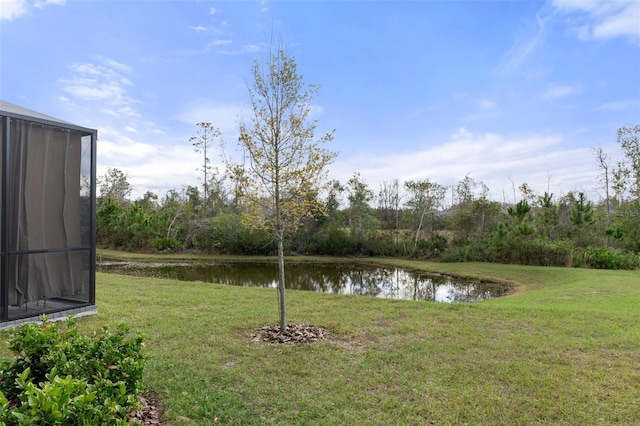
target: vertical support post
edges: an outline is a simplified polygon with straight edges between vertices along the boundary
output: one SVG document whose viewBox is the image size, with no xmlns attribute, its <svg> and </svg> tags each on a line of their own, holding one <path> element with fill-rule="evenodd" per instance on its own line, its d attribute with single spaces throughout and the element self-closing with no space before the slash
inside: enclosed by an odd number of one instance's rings
<svg viewBox="0 0 640 426">
<path fill-rule="evenodd" d="M 8 245 L 8 202 L 9 175 L 8 171 L 9 165 L 10 126 L 11 120 L 9 116 L 1 116 L 0 118 L 3 122 L 2 135 L 0 135 L 2 155 L 0 195 L 1 199 L 0 236 L 0 313 L 1 311 L 0 320 L 4 321 L 8 321 Z"/>
<path fill-rule="evenodd" d="M 97 138 L 97 130 L 91 134 L 91 170 L 90 172 L 91 178 L 90 188 L 91 186 L 90 203 L 90 268 L 90 303 L 95 306 L 96 302 L 96 284 L 95 280 L 96 262 L 96 190 Z"/>
</svg>

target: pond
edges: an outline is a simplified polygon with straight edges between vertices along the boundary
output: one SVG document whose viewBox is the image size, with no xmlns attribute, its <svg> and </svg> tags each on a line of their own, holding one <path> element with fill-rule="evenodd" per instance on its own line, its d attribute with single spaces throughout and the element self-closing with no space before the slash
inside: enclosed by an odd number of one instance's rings
<svg viewBox="0 0 640 426">
<path fill-rule="evenodd" d="M 358 263 L 330 262 L 332 263 L 290 263 L 285 266 L 285 281 L 287 289 L 314 291 L 335 294 L 373 296 L 382 298 L 445 302 L 474 302 L 486 300 L 504 295 L 510 289 L 506 285 L 478 280 L 462 279 L 449 276 L 393 267 Z M 277 263 L 264 262 L 168 263 L 102 262 L 97 265 L 97 270 L 101 272 L 174 279 L 183 281 L 217 283 L 238 286 L 277 288 Z"/>
</svg>

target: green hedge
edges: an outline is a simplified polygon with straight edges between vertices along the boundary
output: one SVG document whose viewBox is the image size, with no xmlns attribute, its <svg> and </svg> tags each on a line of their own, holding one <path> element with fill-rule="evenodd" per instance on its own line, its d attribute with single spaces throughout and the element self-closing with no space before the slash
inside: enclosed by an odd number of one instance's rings
<svg viewBox="0 0 640 426">
<path fill-rule="evenodd" d="M 144 337 L 139 333 L 132 333 L 127 325 L 119 324 L 113 332 L 107 326 L 99 333 L 87 336 L 79 334 L 76 323 L 69 317 L 65 323 L 50 323 L 45 315 L 40 323 L 32 323 L 9 331 L 10 336 L 9 347 L 15 355 L 15 360 L 3 362 L 0 366 L 0 425 L 126 425 L 129 414 L 139 408 L 137 398 L 142 392 L 142 377 L 146 358 L 142 351 Z"/>
</svg>

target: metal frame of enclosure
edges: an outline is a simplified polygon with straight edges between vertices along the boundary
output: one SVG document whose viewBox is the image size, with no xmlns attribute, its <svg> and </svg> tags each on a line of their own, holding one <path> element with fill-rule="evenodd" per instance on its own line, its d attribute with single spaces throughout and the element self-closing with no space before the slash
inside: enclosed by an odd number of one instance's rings
<svg viewBox="0 0 640 426">
<path fill-rule="evenodd" d="M 0 166 L 0 329 L 38 319 L 43 313 L 55 318 L 70 314 L 86 314 L 95 312 L 95 229 L 96 153 L 97 131 L 72 124 L 4 101 L 0 101 L 0 127 L 2 156 Z"/>
</svg>

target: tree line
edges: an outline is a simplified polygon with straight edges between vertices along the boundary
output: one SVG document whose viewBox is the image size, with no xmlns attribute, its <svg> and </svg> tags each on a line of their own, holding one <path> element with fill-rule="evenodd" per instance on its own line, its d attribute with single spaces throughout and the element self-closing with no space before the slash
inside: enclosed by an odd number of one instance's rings
<svg viewBox="0 0 640 426">
<path fill-rule="evenodd" d="M 320 191 L 304 193 L 316 208 L 296 219 L 296 226 L 281 235 L 285 253 L 345 256 L 401 256 L 449 261 L 480 261 L 542 265 L 632 269 L 638 267 L 640 250 L 640 126 L 618 129 L 618 141 L 625 157 L 613 165 L 602 149 L 595 150 L 605 196 L 595 202 L 581 192 L 571 192 L 557 197 L 547 192 L 538 195 L 524 182 L 518 187 L 519 201 L 513 205 L 489 199 L 489 187 L 468 175 L 454 185 L 446 186 L 429 179 L 401 181 L 397 179 L 381 182 L 378 188 L 370 187 L 357 172 L 346 182 L 331 181 Z M 191 140 L 200 152 L 205 152 L 202 170 L 205 175 L 201 186 L 187 186 L 170 190 L 161 197 L 149 191 L 135 201 L 130 198 L 132 189 L 124 172 L 113 168 L 98 179 L 97 240 L 101 247 L 143 251 L 195 251 L 230 254 L 273 255 L 276 246 L 274 232 L 262 223 L 245 185 L 246 176 L 238 164 L 222 172 L 210 167 L 206 149 L 220 134 L 208 123 L 198 123 L 200 134 Z"/>
</svg>

